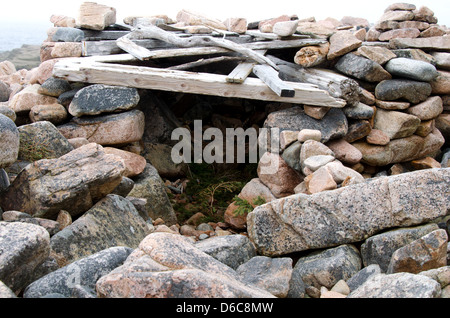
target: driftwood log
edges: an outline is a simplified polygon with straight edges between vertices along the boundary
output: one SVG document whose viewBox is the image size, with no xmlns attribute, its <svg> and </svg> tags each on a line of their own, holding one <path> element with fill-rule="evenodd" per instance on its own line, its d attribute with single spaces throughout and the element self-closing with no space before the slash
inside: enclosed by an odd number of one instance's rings
<svg viewBox="0 0 450 318">
<path fill-rule="evenodd" d="M 355 106 L 359 103 L 360 99 L 359 95 L 360 91 L 360 85 L 354 80 L 337 73 L 331 70 L 326 69 L 308 68 L 304 68 L 294 63 L 288 62 L 273 56 L 268 56 L 279 68 L 279 75 L 282 80 L 295 82 L 308 83 L 316 85 L 320 88 L 329 92 L 332 97 L 343 99 L 351 106 Z"/>
</svg>

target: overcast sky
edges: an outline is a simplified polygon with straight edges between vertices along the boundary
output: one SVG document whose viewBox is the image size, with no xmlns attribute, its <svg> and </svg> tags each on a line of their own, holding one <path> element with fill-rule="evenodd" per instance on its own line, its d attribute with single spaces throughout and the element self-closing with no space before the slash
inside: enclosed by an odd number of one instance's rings
<svg viewBox="0 0 450 318">
<path fill-rule="evenodd" d="M 95 2 L 111 6 L 117 9 L 118 22 L 122 22 L 123 18 L 130 15 L 148 15 L 165 14 L 172 18 L 176 17 L 177 12 L 183 9 L 195 11 L 217 19 L 223 20 L 229 17 L 245 17 L 249 22 L 279 16 L 285 14 L 292 15 L 296 14 L 300 18 L 315 17 L 319 20 L 329 17 L 340 19 L 345 16 L 352 16 L 365 18 L 374 23 L 380 18 L 386 8 L 392 3 L 405 1 L 385 0 L 366 1 L 362 0 L 320 0 L 312 1 L 290 0 L 255 1 L 241 0 L 212 1 L 202 0 L 164 0 L 160 1 L 150 0 L 102 0 Z M 47 22 L 52 14 L 62 14 L 76 18 L 80 5 L 84 0 L 71 0 L 67 1 L 59 0 L 7 0 L 2 2 L 0 13 L 0 20 L 28 21 L 34 20 Z M 450 9 L 449 0 L 421 0 L 419 1 L 406 1 L 419 7 L 426 6 L 435 12 L 435 16 L 439 19 L 439 24 L 450 26 Z"/>
</svg>

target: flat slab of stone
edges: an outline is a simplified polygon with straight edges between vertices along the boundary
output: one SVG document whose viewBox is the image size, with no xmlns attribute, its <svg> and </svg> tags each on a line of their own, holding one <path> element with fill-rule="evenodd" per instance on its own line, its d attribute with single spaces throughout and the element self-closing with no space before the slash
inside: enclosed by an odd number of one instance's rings
<svg viewBox="0 0 450 318">
<path fill-rule="evenodd" d="M 333 34 L 330 38 L 330 46 L 329 51 L 327 56 L 328 60 L 331 60 L 348 53 L 356 49 L 362 45 L 362 41 L 357 38 L 349 31 L 340 31 Z"/>
<path fill-rule="evenodd" d="M 390 47 L 394 49 L 413 48 L 427 50 L 446 51 L 450 50 L 450 36 L 438 36 L 440 37 L 417 38 L 412 39 L 406 38 L 399 38 L 390 40 L 389 43 Z"/>
<path fill-rule="evenodd" d="M 298 194 L 271 202 L 257 208 L 247 216 L 249 238 L 253 241 L 261 255 L 272 256 L 313 249 L 323 248 L 361 241 L 379 232 L 384 229 L 416 225 L 426 222 L 447 214 L 450 204 L 449 186 L 450 182 L 450 168 L 424 170 L 395 176 L 378 178 L 371 181 L 345 187 L 335 190 L 312 195 Z"/>
</svg>

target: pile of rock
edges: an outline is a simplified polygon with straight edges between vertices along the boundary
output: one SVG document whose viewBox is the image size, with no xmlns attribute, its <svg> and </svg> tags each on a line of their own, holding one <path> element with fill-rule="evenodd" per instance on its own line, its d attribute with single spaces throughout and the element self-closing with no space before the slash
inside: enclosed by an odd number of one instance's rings
<svg viewBox="0 0 450 318">
<path fill-rule="evenodd" d="M 87 85 L 82 78 L 77 82 L 69 82 L 52 76 L 53 65 L 61 58 L 82 56 L 81 43 L 87 30 L 100 31 L 115 23 L 115 8 L 87 2 L 81 6 L 78 19 L 52 15 L 54 26 L 41 50 L 42 64 L 36 69 L 19 71 L 9 62 L 0 62 L 0 206 L 2 210 L 0 226 L 0 297 L 231 297 L 280 298 L 316 297 L 328 298 L 361 297 L 450 297 L 448 259 L 450 152 L 443 148 L 449 139 L 450 123 L 449 40 L 447 28 L 439 26 L 431 10 L 407 4 L 391 5 L 377 24 L 371 28 L 367 20 L 349 17 L 321 21 L 285 16 L 253 24 L 241 18 L 207 22 L 241 34 L 256 27 L 262 33 L 285 37 L 295 33 L 326 39 L 326 44 L 301 49 L 292 59 L 303 69 L 323 67 L 358 84 L 358 94 L 344 109 L 275 103 L 257 105 L 235 100 L 219 105 L 242 110 L 250 117 L 243 120 L 218 115 L 212 116 L 212 124 L 223 129 L 238 122 L 266 128 L 269 133 L 260 135 L 259 145 L 264 151 L 258 166 L 258 177 L 251 180 L 238 195 L 255 209 L 247 215 L 236 215 L 238 204 L 232 203 L 225 213 L 225 223 L 196 224 L 192 219 L 186 224 L 179 224 L 163 179 L 177 180 L 186 173 L 186 166 L 171 163 L 170 133 L 185 120 L 189 121 L 205 115 L 207 98 L 171 95 L 163 102 L 153 91 L 100 84 Z M 128 24 L 166 22 L 171 19 L 160 16 L 127 18 Z M 183 10 L 177 18 L 178 27 L 202 23 Z M 257 207 L 257 199 L 267 203 Z"/>
</svg>

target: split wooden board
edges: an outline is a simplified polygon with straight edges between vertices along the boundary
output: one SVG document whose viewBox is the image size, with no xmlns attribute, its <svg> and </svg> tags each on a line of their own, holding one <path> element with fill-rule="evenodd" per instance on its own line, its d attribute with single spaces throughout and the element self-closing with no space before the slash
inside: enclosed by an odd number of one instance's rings
<svg viewBox="0 0 450 318">
<path fill-rule="evenodd" d="M 62 60 L 55 64 L 53 71 L 54 76 L 70 81 L 79 82 L 133 87 L 146 89 L 179 92 L 235 98 L 254 99 L 258 100 L 284 102 L 317 106 L 341 108 L 347 104 L 344 100 L 332 97 L 328 92 L 310 84 L 288 82 L 284 82 L 295 91 L 294 97 L 287 97 L 279 96 L 259 78 L 248 78 L 241 84 L 235 84 L 227 82 L 227 75 L 190 72 L 120 64 L 105 63 L 106 60 L 124 63 L 136 61 L 133 56 L 125 54 L 120 56 L 97 58 L 71 58 Z"/>
</svg>

